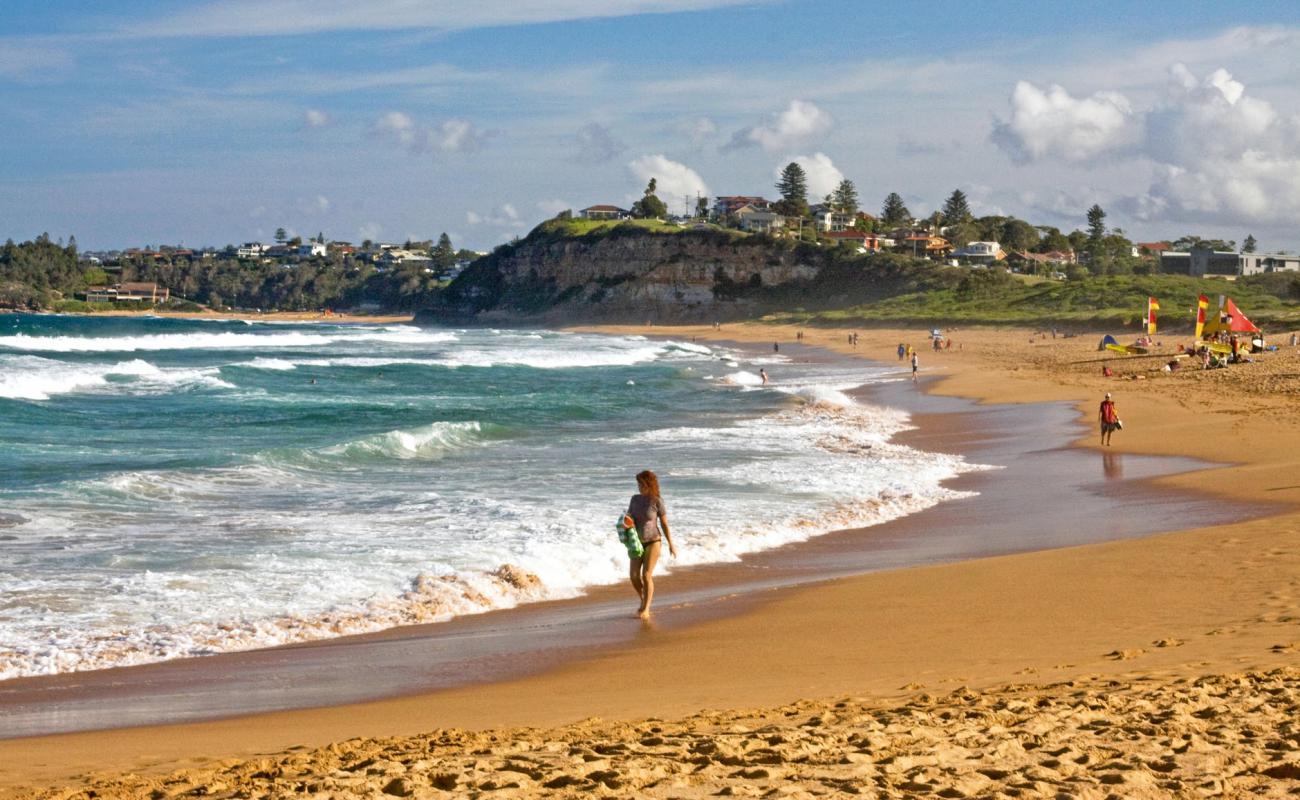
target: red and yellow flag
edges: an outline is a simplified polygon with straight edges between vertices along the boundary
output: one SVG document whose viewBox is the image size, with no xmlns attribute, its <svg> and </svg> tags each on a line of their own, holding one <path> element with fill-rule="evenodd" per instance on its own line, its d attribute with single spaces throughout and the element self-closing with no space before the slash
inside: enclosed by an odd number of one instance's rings
<svg viewBox="0 0 1300 800">
<path fill-rule="evenodd" d="M 1198 300 L 1196 318 L 1195 338 L 1198 342 L 1202 337 L 1206 321 L 1207 312 L 1209 301 L 1205 295 L 1199 295 Z"/>
<path fill-rule="evenodd" d="M 1148 306 L 1146 322 L 1147 332 L 1147 336 L 1155 336 L 1157 328 L 1157 312 L 1159 308 L 1158 300 L 1153 297 L 1148 297 Z"/>
</svg>

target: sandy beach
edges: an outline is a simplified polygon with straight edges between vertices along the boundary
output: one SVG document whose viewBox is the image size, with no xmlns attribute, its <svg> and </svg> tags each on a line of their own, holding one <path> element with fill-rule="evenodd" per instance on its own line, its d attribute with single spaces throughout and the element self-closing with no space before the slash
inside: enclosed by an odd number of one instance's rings
<svg viewBox="0 0 1300 800">
<path fill-rule="evenodd" d="M 1074 447 L 1099 449 L 1093 421 L 1102 392 L 1114 393 L 1124 425 L 1110 452 L 1187 456 L 1223 466 L 1155 479 L 1188 502 L 1255 504 L 1270 511 L 1233 524 L 1198 526 L 1161 504 L 1138 510 L 1157 524 L 1168 513 L 1173 533 L 842 578 L 765 595 L 717 618 L 658 629 L 529 676 L 387 700 L 202 722 L 0 741 L 0 792 L 12 796 L 76 796 L 55 787 L 92 788 L 96 796 L 261 795 L 285 793 L 526 796 L 541 794 L 688 797 L 722 794 L 811 796 L 843 793 L 1107 797 L 1283 796 L 1300 790 L 1300 589 L 1300 446 L 1300 350 L 1291 347 L 1226 370 L 1161 372 L 1161 359 L 1102 359 L 1095 334 L 1062 339 L 1022 330 L 956 330 L 952 349 L 933 354 L 924 331 L 864 330 L 855 349 L 842 330 L 806 330 L 803 344 L 889 361 L 899 341 L 920 347 L 922 385 L 933 395 L 973 398 L 982 403 L 1070 403 L 1086 424 Z M 781 344 L 783 354 L 800 353 L 793 328 L 755 325 L 599 329 L 610 332 Z M 922 419 L 918 446 L 942 447 L 943 439 Z M 1020 487 L 1027 507 L 1040 492 L 1030 478 Z M 675 588 L 670 576 L 659 589 L 668 603 Z M 1104 360 L 1117 376 L 1102 378 Z"/>
</svg>

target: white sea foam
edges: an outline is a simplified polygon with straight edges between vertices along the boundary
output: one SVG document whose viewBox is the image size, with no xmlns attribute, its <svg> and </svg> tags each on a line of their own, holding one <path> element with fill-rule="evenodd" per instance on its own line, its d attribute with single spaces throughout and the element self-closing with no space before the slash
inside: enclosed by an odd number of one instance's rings
<svg viewBox="0 0 1300 800">
<path fill-rule="evenodd" d="M 275 358 L 259 357 L 250 361 L 234 365 L 257 369 L 277 371 L 288 371 L 296 369 L 297 365 L 292 361 Z"/>
<path fill-rule="evenodd" d="M 140 359 L 110 364 L 89 364 L 69 363 L 32 356 L 0 356 L 0 398 L 44 401 L 54 396 L 83 391 L 109 391 L 115 388 L 139 394 L 154 394 L 191 386 L 215 388 L 233 388 L 231 384 L 218 377 L 217 368 L 184 368 L 162 369 Z M 125 383 L 111 383 L 112 378 L 132 379 Z"/>
<path fill-rule="evenodd" d="M 110 337 L 34 336 L 23 334 L 0 336 L 0 349 L 28 352 L 128 352 L 141 351 L 293 348 L 317 347 L 340 342 L 364 342 L 421 345 L 456 341 L 457 335 L 450 332 L 432 332 L 414 328 L 392 331 L 358 327 L 355 331 L 338 329 L 323 333 L 297 331 L 266 333 L 206 333 L 160 334 Z"/>
</svg>

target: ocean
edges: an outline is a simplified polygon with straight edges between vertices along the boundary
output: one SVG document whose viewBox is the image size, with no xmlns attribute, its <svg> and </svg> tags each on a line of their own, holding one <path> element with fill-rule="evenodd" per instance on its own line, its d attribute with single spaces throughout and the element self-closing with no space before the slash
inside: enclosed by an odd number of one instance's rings
<svg viewBox="0 0 1300 800">
<path fill-rule="evenodd" d="M 300 323 L 15 314 L 0 319 L 0 679 L 136 664 L 365 632 L 580 594 L 588 587 L 625 580 L 626 558 L 613 527 L 635 489 L 634 473 L 647 467 L 659 473 L 680 558 L 661 561 L 663 575 L 682 565 L 718 562 L 847 527 L 880 523 L 964 495 L 940 483 L 977 466 L 951 455 L 923 452 L 891 441 L 910 425 L 906 413 L 853 400 L 850 389 L 905 377 L 897 368 L 829 360 L 808 362 L 692 342 L 546 331 L 420 328 L 406 325 Z"/>
</svg>

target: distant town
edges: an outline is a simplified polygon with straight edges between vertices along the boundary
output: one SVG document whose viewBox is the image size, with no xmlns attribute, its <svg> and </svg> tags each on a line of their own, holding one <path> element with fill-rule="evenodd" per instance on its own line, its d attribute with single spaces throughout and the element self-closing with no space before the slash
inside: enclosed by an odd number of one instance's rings
<svg viewBox="0 0 1300 800">
<path fill-rule="evenodd" d="M 1300 255 L 1260 252 L 1252 235 L 1241 243 L 1186 235 L 1163 241 L 1136 242 L 1106 223 L 1106 213 L 1098 204 L 1080 212 L 1081 228 L 1068 232 L 1007 216 L 973 216 L 965 193 L 955 189 L 939 209 L 924 219 L 915 219 L 898 193 L 887 195 L 877 216 L 860 209 L 854 182 L 845 179 L 821 202 L 808 204 L 807 178 L 799 164 L 791 162 L 780 175 L 777 199 L 748 195 L 697 197 L 693 214 L 672 215 L 658 196 L 654 178 L 629 208 L 603 202 L 556 216 L 569 222 L 574 233 L 623 225 L 640 227 L 651 233 L 706 228 L 779 241 L 792 239 L 822 247 L 842 247 L 861 255 L 889 253 L 957 267 L 998 269 L 1063 281 L 1095 275 L 1158 274 L 1232 278 L 1275 272 L 1300 272 Z M 279 228 L 272 242 L 249 241 L 220 248 L 158 245 L 118 250 L 78 250 L 74 239 L 54 243 L 46 235 L 18 246 L 10 239 L 0 251 L 0 307 L 87 310 L 121 304 L 137 306 L 200 304 L 210 307 L 303 309 L 344 302 L 353 308 L 414 308 L 451 282 L 486 252 L 455 248 L 445 232 L 435 240 L 395 242 L 329 240 L 323 232 L 305 239 Z"/>
</svg>

